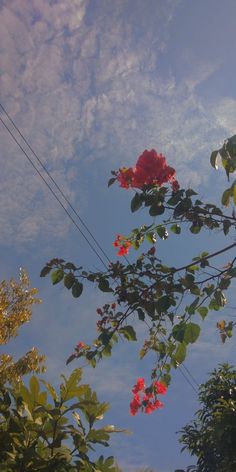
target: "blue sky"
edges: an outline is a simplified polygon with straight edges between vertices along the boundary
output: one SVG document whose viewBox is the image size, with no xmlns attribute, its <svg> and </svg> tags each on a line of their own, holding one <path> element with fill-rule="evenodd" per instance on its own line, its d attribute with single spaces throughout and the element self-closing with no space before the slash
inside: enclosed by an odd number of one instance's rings
<svg viewBox="0 0 236 472">
<path fill-rule="evenodd" d="M 106 189 L 111 170 L 124 165 L 133 165 L 144 149 L 154 148 L 166 155 L 170 164 L 176 168 L 178 178 L 182 185 L 197 188 L 202 197 L 216 199 L 226 183 L 224 174 L 210 169 L 209 158 L 211 150 L 217 148 L 225 138 L 235 133 L 236 103 L 234 50 L 236 39 L 235 21 L 236 5 L 235 0 L 201 0 L 195 1 L 186 0 L 0 0 L 1 77 L 1 101 L 41 159 L 112 259 L 116 257 L 112 242 L 117 233 L 127 234 L 136 224 L 149 221 L 146 214 L 131 216 L 129 209 L 130 193 L 116 187 Z M 90 341 L 95 335 L 95 310 L 104 298 L 89 286 L 79 301 L 74 300 L 60 287 L 52 288 L 47 280 L 39 280 L 39 273 L 46 260 L 59 256 L 93 269 L 101 265 L 5 130 L 0 126 L 1 147 L 0 206 L 1 279 L 17 275 L 19 266 L 27 267 L 34 286 L 39 287 L 43 304 L 34 311 L 33 320 L 8 348 L 19 355 L 35 345 L 48 356 L 48 377 L 56 381 L 60 372 L 68 372 L 64 362 L 78 340 Z M 133 436 L 114 438 L 111 450 L 124 470 L 132 471 L 134 467 L 148 466 L 159 472 L 170 472 L 195 462 L 185 454 L 181 455 L 176 433 L 192 416 L 197 407 L 196 393 L 177 370 L 162 411 L 150 416 L 129 417 L 130 390 L 137 376 L 148 374 L 151 360 L 137 361 L 138 344 L 133 346 L 122 343 L 116 350 L 112 359 L 104 362 L 96 371 L 89 370 L 84 373 L 102 399 L 112 401 L 108 421 L 133 430 Z M 234 339 L 222 347 L 215 330 L 216 321 L 222 316 L 213 314 L 214 318 L 205 322 L 206 329 L 196 346 L 192 348 L 186 365 L 199 383 L 205 380 L 207 373 L 220 362 L 235 359 Z M 221 235 L 211 237 L 205 233 L 197 237 L 186 236 L 184 242 L 175 238 L 159 244 L 160 258 L 185 262 L 202 250 L 218 248 L 223 244 Z"/>
</svg>

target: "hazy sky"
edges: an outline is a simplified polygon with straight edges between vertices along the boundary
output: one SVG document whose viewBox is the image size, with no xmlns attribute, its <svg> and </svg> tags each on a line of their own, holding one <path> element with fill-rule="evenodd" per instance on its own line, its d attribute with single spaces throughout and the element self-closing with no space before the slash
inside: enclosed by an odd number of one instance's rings
<svg viewBox="0 0 236 472">
<path fill-rule="evenodd" d="M 219 188 L 226 186 L 223 173 L 217 175 L 209 165 L 209 154 L 227 137 L 235 134 L 236 98 L 235 78 L 236 8 L 235 0 L 63 0 L 0 0 L 0 55 L 1 73 L 0 80 L 1 102 L 111 258 L 116 258 L 112 243 L 117 233 L 126 233 L 138 223 L 148 222 L 148 215 L 131 216 L 129 209 L 130 193 L 118 188 L 106 189 L 111 169 L 133 164 L 144 149 L 154 148 L 166 155 L 170 164 L 176 168 L 178 178 L 183 186 L 190 185 L 198 189 L 201 196 L 217 198 Z M 21 337 L 8 347 L 18 355 L 36 344 L 48 357 L 48 376 L 56 380 L 62 369 L 66 374 L 65 361 L 78 340 L 91 341 L 95 335 L 95 310 L 104 298 L 89 286 L 82 299 L 75 301 L 60 287 L 52 288 L 47 280 L 39 280 L 39 271 L 47 260 L 59 256 L 94 269 L 102 266 L 4 128 L 0 126 L 1 149 L 0 206 L 1 278 L 17 276 L 19 266 L 26 267 L 35 286 L 39 287 L 43 303 L 35 312 L 32 323 L 22 330 Z M 116 349 L 113 359 L 103 362 L 96 371 L 89 370 L 84 374 L 103 399 L 111 401 L 110 422 L 135 431 L 132 436 L 114 438 L 111 451 L 126 471 L 133 471 L 132 467 L 149 466 L 159 472 L 170 472 L 195 462 L 180 452 L 176 432 L 190 419 L 197 408 L 196 393 L 177 370 L 166 398 L 164 409 L 149 416 L 130 417 L 128 410 L 131 388 L 137 376 L 148 374 L 151 360 L 137 362 L 138 343 L 133 347 L 124 343 Z M 220 362 L 235 359 L 234 340 L 222 347 L 215 330 L 216 321 L 222 316 L 214 313 L 214 320 L 205 321 L 206 333 L 192 349 L 186 365 L 199 383 L 205 380 L 208 372 Z M 160 256 L 170 261 L 178 253 L 178 260 L 187 260 L 202 250 L 221 247 L 222 237 L 217 234 L 213 241 L 207 233 L 198 237 L 187 236 L 184 243 L 173 241 L 159 243 Z"/>
</svg>

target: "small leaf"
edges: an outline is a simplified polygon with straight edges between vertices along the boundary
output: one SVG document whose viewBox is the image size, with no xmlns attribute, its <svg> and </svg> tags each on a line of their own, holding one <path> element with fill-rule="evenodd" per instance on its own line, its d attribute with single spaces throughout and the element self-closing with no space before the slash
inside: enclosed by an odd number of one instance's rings
<svg viewBox="0 0 236 472">
<path fill-rule="evenodd" d="M 136 193 L 135 194 L 135 195 L 131 201 L 131 212 L 134 212 L 138 210 L 142 205 L 142 196 L 140 194 Z"/>
<path fill-rule="evenodd" d="M 204 320 L 208 313 L 208 308 L 206 307 L 200 307 L 196 309 L 198 310 L 197 311 L 200 315 L 203 320 Z"/>
<path fill-rule="evenodd" d="M 62 269 L 58 269 L 54 271 L 53 271 L 51 275 L 51 280 L 53 285 L 54 285 L 58 283 L 63 279 L 64 275 L 64 271 Z"/>
<path fill-rule="evenodd" d="M 71 273 L 69 273 L 64 276 L 64 284 L 65 286 L 68 290 L 71 289 L 75 281 L 76 280 L 74 275 Z"/>
<path fill-rule="evenodd" d="M 186 190 L 186 196 L 189 197 L 196 195 L 197 195 L 199 194 L 192 189 L 190 188 Z"/>
<path fill-rule="evenodd" d="M 126 326 L 119 329 L 119 331 L 127 340 L 131 341 L 135 341 L 137 340 L 136 335 L 136 333 L 133 327 L 129 325 L 130 326 Z"/>
<path fill-rule="evenodd" d="M 231 189 L 226 189 L 223 193 L 221 199 L 222 206 L 223 205 L 227 207 L 229 205 L 230 201 L 231 193 Z"/>
<path fill-rule="evenodd" d="M 110 187 L 116 180 L 116 178 L 110 178 L 108 182 L 108 187 Z"/>
<path fill-rule="evenodd" d="M 72 263 L 71 262 L 67 262 L 65 265 L 65 269 L 72 270 L 76 270 L 76 266 Z"/>
<path fill-rule="evenodd" d="M 179 234 L 181 233 L 181 229 L 180 225 L 176 224 L 173 224 L 170 229 L 174 234 Z"/>
<path fill-rule="evenodd" d="M 81 296 L 83 289 L 83 284 L 80 282 L 76 280 L 73 285 L 72 288 L 72 294 L 74 298 L 77 298 Z"/>
</svg>

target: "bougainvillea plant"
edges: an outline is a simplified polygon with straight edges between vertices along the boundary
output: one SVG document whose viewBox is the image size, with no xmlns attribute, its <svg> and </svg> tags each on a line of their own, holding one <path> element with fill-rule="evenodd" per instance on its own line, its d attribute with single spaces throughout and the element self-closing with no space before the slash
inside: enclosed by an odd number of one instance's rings
<svg viewBox="0 0 236 472">
<path fill-rule="evenodd" d="M 108 299 L 106 304 L 96 310 L 98 337 L 89 345 L 78 344 L 72 355 L 68 358 L 67 363 L 84 356 L 93 367 L 102 357 L 111 355 L 113 345 L 123 338 L 129 341 L 137 341 L 137 327 L 140 322 L 147 331 L 139 353 L 141 359 L 151 352 L 155 354 L 155 361 L 152 366 L 150 386 L 136 393 L 132 405 L 132 412 L 143 411 L 149 413 L 156 401 L 154 386 L 156 381 L 168 387 L 171 380 L 171 371 L 181 365 L 186 358 L 188 345 L 196 342 L 200 334 L 202 322 L 210 312 L 222 310 L 227 303 L 226 292 L 232 284 L 236 276 L 236 258 L 229 252 L 236 247 L 236 242 L 232 240 L 232 233 L 236 227 L 236 220 L 234 208 L 236 201 L 236 181 L 224 191 L 219 206 L 200 200 L 197 193 L 190 188 L 180 188 L 175 170 L 167 164 L 165 157 L 153 150 L 149 151 L 145 150 L 133 167 L 123 167 L 113 172 L 108 187 L 117 181 L 122 189 L 136 191 L 131 201 L 131 213 L 135 212 L 141 208 L 147 210 L 152 221 L 133 229 L 127 236 L 118 235 L 113 244 L 118 250 L 118 259 L 110 264 L 105 271 L 96 272 L 88 271 L 62 259 L 52 259 L 41 271 L 42 278 L 50 273 L 53 285 L 63 281 L 66 288 L 77 298 L 81 295 L 84 282 L 95 283 L 102 292 L 106 292 Z M 215 251 L 204 250 L 195 255 L 186 263 L 180 266 L 167 264 L 160 259 L 160 251 L 156 252 L 155 247 L 159 240 L 167 241 L 170 234 L 183 238 L 188 231 L 192 237 L 205 230 L 212 232 L 222 232 L 225 237 L 230 239 L 229 243 Z M 236 135 L 224 142 L 223 146 L 211 154 L 211 165 L 216 168 L 220 159 L 228 177 L 236 170 Z M 221 320 L 217 325 L 222 341 L 232 336 L 233 321 Z M 138 250 L 144 242 L 151 244 L 151 248 L 141 253 L 130 263 L 126 257 L 130 249 Z M 154 395 L 147 404 L 147 392 Z M 222 264 L 223 254 L 225 258 Z"/>
</svg>

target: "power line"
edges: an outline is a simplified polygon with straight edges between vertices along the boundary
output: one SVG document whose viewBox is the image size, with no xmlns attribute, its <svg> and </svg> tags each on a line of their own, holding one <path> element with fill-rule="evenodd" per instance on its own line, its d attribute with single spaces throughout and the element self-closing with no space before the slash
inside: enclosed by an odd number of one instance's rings
<svg viewBox="0 0 236 472">
<path fill-rule="evenodd" d="M 24 142 L 28 147 L 35 157 L 43 169 L 55 186 L 70 208 L 77 217 L 90 236 L 93 240 L 104 256 L 108 261 L 110 264 L 111 260 L 110 259 L 103 249 L 86 224 L 80 216 L 76 209 L 73 206 L 53 177 L 41 160 L 28 141 L 21 132 L 20 130 L 15 123 L 1 103 L 0 102 L 0 107 L 16 130 L 19 134 Z"/>
<path fill-rule="evenodd" d="M 15 137 L 9 128 L 6 124 L 2 119 L 0 116 L 0 120 L 12 138 L 24 154 L 35 170 L 53 195 L 56 199 L 67 215 L 80 233 L 86 241 L 92 250 L 94 252 L 105 267 L 107 270 L 107 267 L 105 263 L 99 254 L 90 242 L 84 233 L 80 228 L 65 206 L 60 200 L 54 191 L 48 183 L 42 174 L 39 170 L 35 165 L 32 160 L 24 149 L 19 142 Z"/>
</svg>

